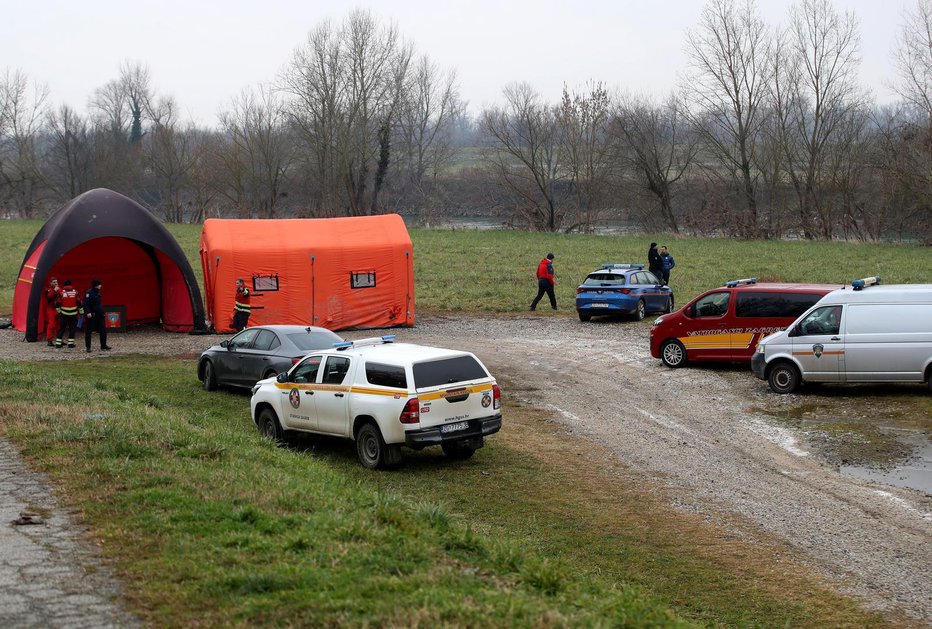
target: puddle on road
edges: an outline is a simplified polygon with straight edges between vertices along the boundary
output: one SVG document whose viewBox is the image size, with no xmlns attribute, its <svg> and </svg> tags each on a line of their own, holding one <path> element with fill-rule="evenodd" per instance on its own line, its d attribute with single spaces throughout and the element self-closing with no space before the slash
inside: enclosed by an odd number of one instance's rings
<svg viewBox="0 0 932 629">
<path fill-rule="evenodd" d="M 932 495 L 932 405 L 924 392 L 904 387 L 878 385 L 855 387 L 820 387 L 817 393 L 811 391 L 767 408 L 757 409 L 800 432 L 803 447 L 844 475 L 869 481 L 916 489 Z"/>
</svg>

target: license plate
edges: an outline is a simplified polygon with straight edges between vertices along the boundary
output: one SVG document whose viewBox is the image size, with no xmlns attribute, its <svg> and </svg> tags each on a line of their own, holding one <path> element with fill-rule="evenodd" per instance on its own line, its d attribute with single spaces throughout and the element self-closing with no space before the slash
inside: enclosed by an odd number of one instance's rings
<svg viewBox="0 0 932 629">
<path fill-rule="evenodd" d="M 596 308 L 608 308 L 610 304 L 606 303 L 592 303 L 589 307 Z"/>
<path fill-rule="evenodd" d="M 454 432 L 466 429 L 468 426 L 468 422 L 464 421 L 453 423 L 440 426 L 440 432 L 443 434 Z"/>
</svg>

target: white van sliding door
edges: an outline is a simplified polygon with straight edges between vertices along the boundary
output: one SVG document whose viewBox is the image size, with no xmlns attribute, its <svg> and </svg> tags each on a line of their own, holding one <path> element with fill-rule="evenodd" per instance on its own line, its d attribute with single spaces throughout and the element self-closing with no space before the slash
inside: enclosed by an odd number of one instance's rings
<svg viewBox="0 0 932 629">
<path fill-rule="evenodd" d="M 872 304 L 848 304 L 845 315 L 846 361 L 847 381 L 922 381 L 924 367 L 932 356 L 932 304 Z"/>
</svg>

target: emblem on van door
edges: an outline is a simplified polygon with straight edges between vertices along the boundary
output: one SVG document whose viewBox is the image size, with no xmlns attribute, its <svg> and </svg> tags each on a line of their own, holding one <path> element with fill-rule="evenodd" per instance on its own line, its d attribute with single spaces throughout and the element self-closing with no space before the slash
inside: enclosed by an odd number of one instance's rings
<svg viewBox="0 0 932 629">
<path fill-rule="evenodd" d="M 812 349 L 814 354 L 816 358 L 820 358 L 823 353 L 824 347 L 822 344 L 815 344 Z"/>
</svg>

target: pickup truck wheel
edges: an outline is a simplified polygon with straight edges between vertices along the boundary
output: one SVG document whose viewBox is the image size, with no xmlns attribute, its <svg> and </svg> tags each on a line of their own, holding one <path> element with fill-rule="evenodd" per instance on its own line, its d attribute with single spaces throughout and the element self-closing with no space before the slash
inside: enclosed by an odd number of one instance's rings
<svg viewBox="0 0 932 629">
<path fill-rule="evenodd" d="M 459 442 L 443 442 L 441 447 L 446 456 L 456 460 L 466 460 L 473 456 L 476 450 Z"/>
<path fill-rule="evenodd" d="M 377 426 L 371 423 L 366 423 L 359 428 L 356 437 L 356 443 L 357 457 L 360 463 L 367 469 L 375 469 L 386 467 L 386 451 L 387 447 Z"/>
<path fill-rule="evenodd" d="M 217 389 L 217 383 L 214 368 L 210 360 L 206 360 L 203 367 L 203 389 L 206 391 L 213 391 Z"/>
<path fill-rule="evenodd" d="M 637 304 L 634 314 L 634 320 L 640 321 L 644 319 L 646 314 L 646 306 L 644 300 L 640 299 Z"/>
<path fill-rule="evenodd" d="M 796 390 L 800 383 L 800 376 L 799 372 L 795 366 L 788 362 L 781 362 L 771 368 L 768 377 L 768 383 L 772 391 L 779 394 L 786 394 L 791 393 Z"/>
<path fill-rule="evenodd" d="M 283 432 L 275 414 L 270 408 L 264 408 L 259 415 L 258 428 L 261 435 L 266 438 L 280 445 L 283 439 Z"/>
<path fill-rule="evenodd" d="M 664 365 L 671 368 L 677 368 L 683 366 L 686 362 L 687 356 L 685 348 L 681 342 L 677 340 L 668 340 L 663 343 L 660 348 L 661 359 Z"/>
</svg>

